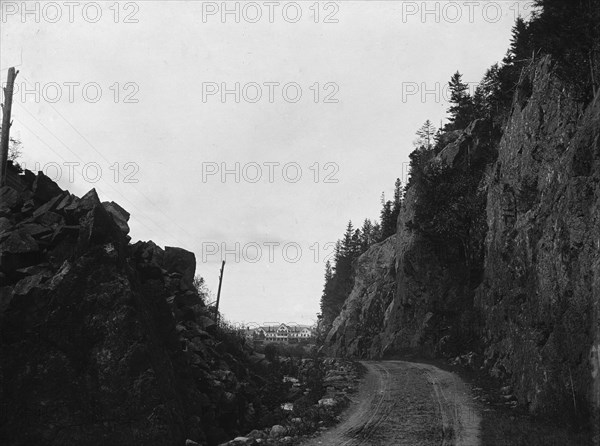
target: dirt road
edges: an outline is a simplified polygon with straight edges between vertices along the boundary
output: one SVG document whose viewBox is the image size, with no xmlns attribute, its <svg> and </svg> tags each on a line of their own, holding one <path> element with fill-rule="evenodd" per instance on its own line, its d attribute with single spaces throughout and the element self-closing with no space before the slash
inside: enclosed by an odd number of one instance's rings
<svg viewBox="0 0 600 446">
<path fill-rule="evenodd" d="M 381 362 L 363 362 L 368 371 L 358 393 L 354 396 L 352 404 L 344 414 L 342 423 L 318 437 L 308 440 L 302 446 L 419 446 L 438 445 L 474 446 L 479 445 L 479 431 L 480 417 L 474 404 L 468 387 L 457 375 L 442 370 L 432 365 L 399 361 L 385 361 Z"/>
</svg>

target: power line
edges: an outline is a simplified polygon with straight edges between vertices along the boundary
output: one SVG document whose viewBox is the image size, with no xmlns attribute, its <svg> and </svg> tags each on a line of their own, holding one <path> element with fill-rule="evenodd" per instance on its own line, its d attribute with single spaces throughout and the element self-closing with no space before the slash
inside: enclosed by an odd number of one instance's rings
<svg viewBox="0 0 600 446">
<path fill-rule="evenodd" d="M 34 137 L 44 144 L 63 161 L 66 161 L 64 157 L 57 152 L 44 140 L 38 135 L 30 128 L 23 121 L 17 120 L 21 125 L 31 133 Z M 137 218 L 133 218 L 137 221 L 147 229 L 152 232 L 153 230 L 146 225 L 143 221 Z M 82 172 L 80 172 L 75 169 L 72 170 L 81 176 L 84 182 L 86 181 L 85 177 L 84 177 Z M 103 194 L 108 195 L 102 189 L 98 187 L 98 190 Z M 158 224 L 150 218 L 148 219 L 151 221 L 158 227 Z M 175 238 L 180 244 L 182 242 L 176 238 Z"/>
<path fill-rule="evenodd" d="M 108 163 L 110 162 L 89 140 L 61 113 L 51 104 L 48 104 L 90 147 Z M 138 188 L 134 185 L 132 185 L 135 190 L 142 196 L 159 212 L 168 219 L 171 220 L 169 216 L 147 196 Z M 187 230 L 180 226 L 176 221 L 172 221 L 173 224 L 187 235 L 193 239 L 195 237 L 187 232 Z M 27 78 L 23 77 L 24 81 L 29 84 Z"/>
</svg>

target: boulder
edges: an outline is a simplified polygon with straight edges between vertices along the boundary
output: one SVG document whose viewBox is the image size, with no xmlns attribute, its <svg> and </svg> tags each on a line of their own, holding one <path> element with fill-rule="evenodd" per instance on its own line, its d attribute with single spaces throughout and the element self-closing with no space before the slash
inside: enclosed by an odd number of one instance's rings
<svg viewBox="0 0 600 446">
<path fill-rule="evenodd" d="M 65 238 L 70 236 L 74 236 L 76 237 L 79 233 L 80 229 L 81 229 L 79 225 L 58 225 L 55 229 L 53 233 L 52 243 L 55 244 L 59 242 Z"/>
<path fill-rule="evenodd" d="M 58 212 L 64 212 L 66 207 L 70 204 L 71 204 L 73 200 L 77 198 L 73 195 L 67 192 L 64 195 L 60 201 L 56 206 L 55 210 Z"/>
<path fill-rule="evenodd" d="M 51 269 L 49 264 L 39 264 L 37 265 L 31 266 L 23 268 L 17 269 L 16 272 L 18 274 L 22 277 L 37 275 L 41 275 L 44 280 L 52 277 L 53 275 L 52 269 Z"/>
<path fill-rule="evenodd" d="M 45 288 L 49 290 L 53 290 L 57 288 L 65 279 L 70 271 L 71 271 L 72 267 L 71 263 L 68 261 L 64 261 L 57 273 L 45 284 Z"/>
<path fill-rule="evenodd" d="M 38 216 L 35 221 L 45 226 L 51 227 L 49 226 L 55 227 L 58 225 L 64 225 L 65 221 L 64 217 L 54 212 L 48 211 Z M 34 215 L 35 218 L 35 212 Z"/>
<path fill-rule="evenodd" d="M 121 231 L 126 235 L 129 233 L 130 229 L 127 223 L 130 217 L 130 214 L 115 202 L 103 202 L 102 204 L 107 211 L 111 216 Z"/>
<path fill-rule="evenodd" d="M 324 406 L 329 407 L 334 406 L 336 403 L 334 398 L 323 398 L 318 401 L 318 405 L 320 406 Z"/>
<path fill-rule="evenodd" d="M 327 376 L 324 380 L 325 385 L 326 384 L 330 384 L 338 382 L 343 382 L 345 379 L 346 378 L 338 374 L 334 374 L 336 375 Z"/>
<path fill-rule="evenodd" d="M 9 186 L 4 186 L 0 188 L 0 211 L 4 210 L 8 211 L 21 205 L 22 201 L 17 191 Z"/>
<path fill-rule="evenodd" d="M 34 210 L 33 217 L 36 219 L 41 216 L 48 212 L 54 211 L 58 205 L 62 200 L 66 194 L 68 193 L 64 192 L 60 194 L 53 197 L 41 206 Z"/>
<path fill-rule="evenodd" d="M 67 214 L 73 214 L 77 208 L 80 201 L 80 198 L 74 195 L 71 195 L 66 201 L 62 201 L 57 207 L 57 211 L 58 210 Z"/>
<path fill-rule="evenodd" d="M 96 245 L 120 241 L 122 236 L 118 228 L 108 213 L 101 204 L 97 204 L 87 214 L 80 219 L 80 229 L 78 241 L 78 249 L 81 254 L 91 246 Z M 86 203 L 90 203 L 93 199 L 89 199 Z"/>
<path fill-rule="evenodd" d="M 84 215 L 96 207 L 101 205 L 99 198 L 95 189 L 90 189 L 84 196 L 77 200 L 75 199 L 72 200 L 71 204 L 65 207 L 65 212 L 74 214 L 77 217 Z"/>
<path fill-rule="evenodd" d="M 141 274 L 142 279 L 145 280 L 158 279 L 163 280 L 164 269 L 162 268 L 164 252 L 161 248 L 151 241 L 146 242 L 140 241 L 137 242 L 129 248 L 137 264 L 137 267 Z"/>
<path fill-rule="evenodd" d="M 197 318 L 197 321 L 202 330 L 209 332 L 211 331 L 209 330 L 213 330 L 217 327 L 215 321 L 207 317 L 203 316 Z"/>
<path fill-rule="evenodd" d="M 270 432 L 270 436 L 277 438 L 278 437 L 282 437 L 286 435 L 287 431 L 287 430 L 284 426 L 280 425 L 275 425 L 271 428 Z"/>
<path fill-rule="evenodd" d="M 257 444 L 256 440 L 252 438 L 246 437 L 241 437 L 241 436 L 235 438 L 228 443 L 227 444 L 231 446 L 252 446 Z"/>
<path fill-rule="evenodd" d="M 7 267 L 16 269 L 21 267 L 28 266 L 31 255 L 39 251 L 39 245 L 30 234 L 27 233 L 25 229 L 20 229 L 11 232 L 0 244 L 0 267 L 6 270 Z"/>
<path fill-rule="evenodd" d="M 194 253 L 181 248 L 171 247 L 165 247 L 164 256 L 164 268 L 170 273 L 176 272 L 182 275 L 180 283 L 183 290 L 194 290 L 193 283 L 196 266 L 196 261 Z"/>
<path fill-rule="evenodd" d="M 21 208 L 21 213 L 25 214 L 26 215 L 30 215 L 36 209 L 36 205 L 34 200 L 32 199 L 28 199 L 30 200 L 26 200 Z"/>
<path fill-rule="evenodd" d="M 1 234 L 6 231 L 7 231 L 13 226 L 10 220 L 6 217 L 0 217 L 0 234 Z"/>
<path fill-rule="evenodd" d="M 44 203 L 50 200 L 54 197 L 63 193 L 63 190 L 52 180 L 40 171 L 37 175 L 32 188 L 33 193 L 33 197 L 40 202 Z"/>
<path fill-rule="evenodd" d="M 264 431 L 255 429 L 256 430 L 252 430 L 247 436 L 248 437 L 256 439 L 263 439 L 267 436 L 266 435 Z"/>
<path fill-rule="evenodd" d="M 23 230 L 28 234 L 34 238 L 39 238 L 47 234 L 53 233 L 53 229 L 41 224 L 35 223 L 27 223 L 22 226 Z"/>
<path fill-rule="evenodd" d="M 14 290 L 14 296 L 25 296 L 29 294 L 34 288 L 39 288 L 41 284 L 45 279 L 45 275 L 41 274 L 37 274 L 30 276 L 28 276 L 21 280 L 15 285 Z"/>
</svg>

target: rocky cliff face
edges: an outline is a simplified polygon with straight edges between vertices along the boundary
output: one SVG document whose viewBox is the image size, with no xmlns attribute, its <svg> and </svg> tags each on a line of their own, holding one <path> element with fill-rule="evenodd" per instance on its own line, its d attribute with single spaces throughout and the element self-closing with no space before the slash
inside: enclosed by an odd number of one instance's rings
<svg viewBox="0 0 600 446">
<path fill-rule="evenodd" d="M 373 246 L 358 259 L 355 271 L 354 287 L 341 312 L 327 336 L 325 343 L 334 355 L 362 358 L 368 358 L 377 357 L 381 349 L 382 335 L 383 329 L 387 323 L 387 310 L 394 297 L 396 274 L 395 262 L 396 258 L 395 245 L 396 236 L 392 236 L 386 240 Z"/>
<path fill-rule="evenodd" d="M 520 402 L 536 412 L 551 412 L 590 407 L 597 411 L 600 404 L 598 354 L 600 331 L 600 103 L 598 97 L 585 111 L 574 101 L 562 83 L 553 76 L 550 61 L 545 59 L 529 72 L 517 92 L 513 112 L 500 145 L 498 158 L 489 178 L 487 215 L 489 228 L 486 240 L 485 279 L 477 291 L 476 305 L 483 317 L 485 352 L 493 373 L 510 379 Z"/>
<path fill-rule="evenodd" d="M 403 208 L 400 213 L 397 234 L 372 247 L 358 259 L 352 291 L 326 339 L 325 344 L 332 355 L 366 358 L 380 358 L 388 354 L 419 351 L 419 353 L 432 355 L 437 352 L 440 337 L 450 331 L 452 322 L 463 314 L 461 310 L 468 311 L 469 306 L 464 296 L 473 296 L 468 286 L 469 271 L 460 263 L 450 264 L 444 260 L 449 255 L 439 251 L 435 245 L 407 228 L 406 224 L 412 217 L 416 198 L 414 190 L 410 190 L 405 198 Z"/>
<path fill-rule="evenodd" d="M 418 189 L 410 188 L 405 195 L 397 226 L 397 233 L 383 242 L 372 247 L 359 258 L 355 276 L 355 286 L 326 340 L 326 345 L 333 355 L 360 356 L 380 358 L 386 355 L 409 352 L 432 356 L 448 349 L 444 343 L 452 335 L 460 337 L 462 333 L 473 332 L 473 300 L 474 292 L 470 284 L 470 271 L 463 262 L 454 260 L 459 256 L 456 247 L 441 246 L 409 228 L 414 216 L 419 193 Z M 489 156 L 489 148 L 475 145 L 474 123 L 443 150 L 435 160 L 453 165 L 463 164 L 469 150 L 472 158 Z M 356 347 L 360 341 L 361 348 Z"/>
<path fill-rule="evenodd" d="M 0 424 L 0 443 L 7 445 L 27 444 L 148 445 L 183 445 L 188 438 L 207 444 L 216 444 L 253 425 L 263 413 L 258 387 L 266 385 L 266 375 L 259 365 L 253 366 L 249 352 L 237 338 L 229 337 L 217 329 L 209 312 L 193 286 L 195 259 L 193 253 L 177 248 L 161 248 L 151 242 L 128 243 L 128 213 L 114 203 L 101 203 L 94 189 L 80 199 L 63 191 L 47 177 L 26 172 L 18 189 L 7 186 L 0 189 Z"/>
<path fill-rule="evenodd" d="M 484 240 L 485 260 L 483 273 L 474 276 L 457 252 L 447 249 L 440 251 L 433 242 L 406 227 L 415 216 L 415 205 L 420 198 L 418 188 L 409 188 L 398 222 L 395 253 L 386 253 L 383 263 L 378 254 L 383 248 L 377 245 L 360 258 L 354 289 L 327 339 L 333 354 L 375 357 L 411 350 L 424 354 L 437 354 L 478 348 L 485 356 L 484 366 L 492 374 L 512 383 L 517 398 L 533 412 L 590 411 L 597 416 L 600 398 L 600 98 L 583 110 L 553 73 L 551 61 L 545 57 L 525 72 L 516 93 L 511 114 L 497 150 L 497 159 L 488 166 L 480 187 L 487 189 L 487 234 Z M 486 147 L 477 137 L 479 133 L 476 121 L 433 160 L 457 167 L 465 161 L 495 159 L 494 148 Z M 395 295 L 387 293 L 395 286 L 390 282 L 389 261 L 396 257 Z M 455 341 L 480 338 L 479 347 Z M 393 238 L 383 244 L 394 244 Z"/>
</svg>

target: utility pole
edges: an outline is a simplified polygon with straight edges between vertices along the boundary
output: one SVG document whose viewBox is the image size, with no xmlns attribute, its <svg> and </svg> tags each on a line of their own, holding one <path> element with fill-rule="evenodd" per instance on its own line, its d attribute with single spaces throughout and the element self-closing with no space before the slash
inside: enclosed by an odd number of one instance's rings
<svg viewBox="0 0 600 446">
<path fill-rule="evenodd" d="M 219 308 L 220 298 L 222 283 L 223 276 L 225 263 L 225 259 L 224 261 L 223 259 L 222 264 L 220 271 L 219 282 L 217 297 L 215 313 L 215 320 L 218 326 L 219 320 Z"/>
<path fill-rule="evenodd" d="M 18 73 L 13 66 L 8 71 L 7 84 L 4 90 L 4 103 L 2 106 L 3 115 L 1 141 L 0 142 L 0 187 L 5 185 L 6 179 L 6 173 L 8 158 L 8 153 L 10 137 L 9 136 L 10 128 L 12 124 L 11 117 L 12 100 L 13 96 L 14 84 L 15 79 Z"/>
</svg>

